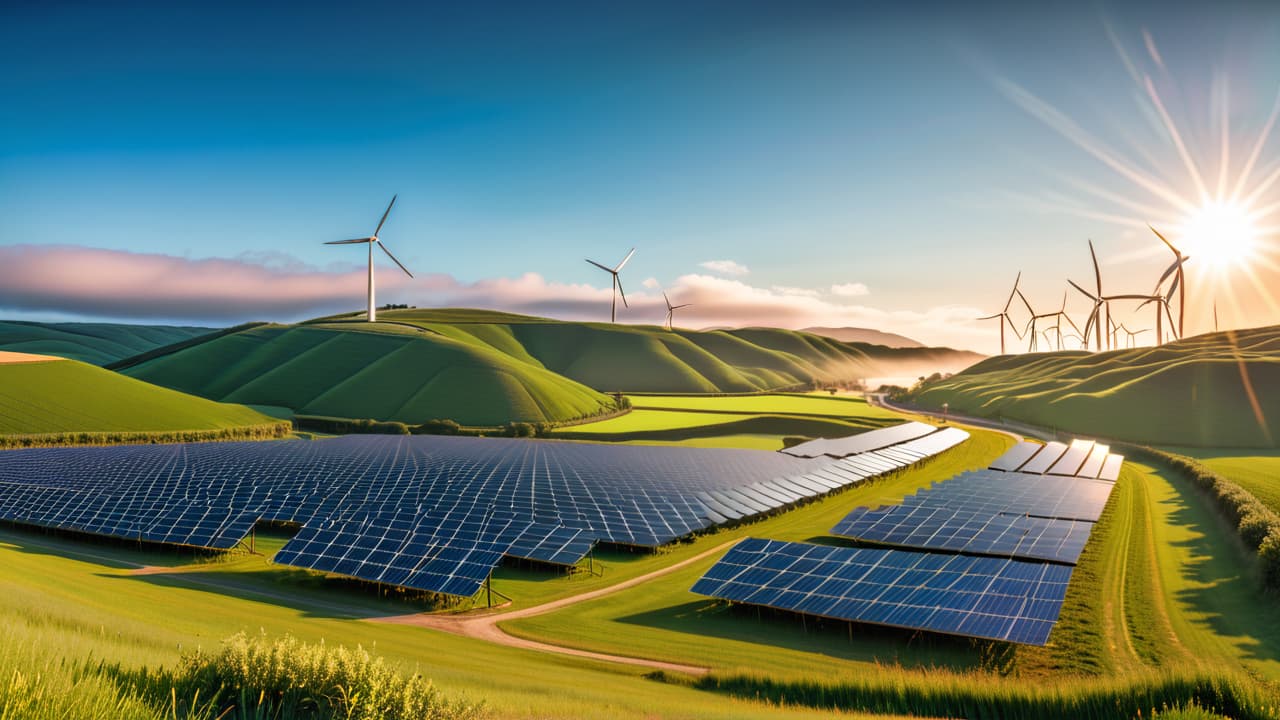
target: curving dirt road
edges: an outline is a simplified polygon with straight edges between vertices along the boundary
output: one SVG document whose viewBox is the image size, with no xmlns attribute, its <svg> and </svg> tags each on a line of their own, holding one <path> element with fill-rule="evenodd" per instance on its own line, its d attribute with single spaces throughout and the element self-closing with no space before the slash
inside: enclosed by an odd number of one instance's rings
<svg viewBox="0 0 1280 720">
<path fill-rule="evenodd" d="M 497 623 L 547 613 L 634 587 L 678 570 L 727 549 L 738 541 L 734 539 L 716 546 L 689 558 L 652 572 L 600 589 L 530 607 L 503 613 L 465 614 L 415 614 L 368 619 L 369 621 L 409 625 L 429 628 L 512 647 L 652 668 L 665 671 L 701 675 L 708 673 L 709 668 L 633 657 L 594 652 L 516 637 L 505 632 Z"/>
</svg>

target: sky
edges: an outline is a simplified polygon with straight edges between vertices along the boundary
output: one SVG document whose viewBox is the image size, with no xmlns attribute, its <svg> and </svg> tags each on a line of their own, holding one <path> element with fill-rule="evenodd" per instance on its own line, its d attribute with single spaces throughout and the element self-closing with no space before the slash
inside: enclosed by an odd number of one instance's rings
<svg viewBox="0 0 1280 720">
<path fill-rule="evenodd" d="M 1150 293 L 1172 257 L 1145 225 L 1152 223 L 1187 251 L 1187 334 L 1212 330 L 1215 302 L 1222 328 L 1280 324 L 1280 205 L 1280 139 L 1270 132 L 1280 92 L 1280 7 L 1273 3 L 1028 4 L 791 2 L 351 4 L 203 4 L 5 3 L 0 21 L 0 318 L 225 324 L 254 320 L 290 321 L 363 307 L 365 248 L 321 243 L 370 234 L 393 194 L 399 197 L 380 237 L 416 277 L 408 279 L 383 255 L 377 263 L 379 302 L 495 308 L 570 319 L 608 320 L 611 279 L 584 258 L 612 266 L 637 247 L 621 276 L 630 306 L 618 310 L 621 323 L 661 323 L 665 289 L 685 327 L 852 325 L 902 333 L 929 343 L 998 352 L 999 323 L 975 319 L 1000 311 L 1016 278 L 1037 313 L 1066 309 L 1082 325 L 1093 304 L 1065 280 L 1094 287 L 1087 240 L 1097 247 L 1107 293 Z M 1115 306 L 1132 328 L 1154 324 L 1150 311 Z"/>
</svg>

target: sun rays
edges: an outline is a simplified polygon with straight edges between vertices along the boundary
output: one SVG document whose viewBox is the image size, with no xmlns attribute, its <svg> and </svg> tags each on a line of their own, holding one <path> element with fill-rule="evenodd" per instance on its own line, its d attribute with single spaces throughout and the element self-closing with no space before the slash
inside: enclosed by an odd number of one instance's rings
<svg viewBox="0 0 1280 720">
<path fill-rule="evenodd" d="M 1121 237 L 1143 237 L 1143 249 L 1112 253 L 1108 263 L 1156 261 L 1165 251 L 1158 243 L 1146 244 L 1148 223 L 1181 245 L 1189 257 L 1186 274 L 1193 275 L 1200 308 L 1219 300 L 1230 318 L 1242 323 L 1252 309 L 1280 315 L 1276 277 L 1280 274 L 1280 144 L 1272 137 L 1280 111 L 1280 94 L 1254 114 L 1246 111 L 1254 98 L 1243 93 L 1236 100 L 1241 110 L 1233 114 L 1232 86 L 1228 72 L 1212 69 L 1205 101 L 1197 105 L 1174 77 L 1169 55 L 1160 51 L 1158 38 L 1143 28 L 1137 52 L 1127 50 L 1112 26 L 1104 22 L 1104 29 L 1133 85 L 1137 114 L 1113 135 L 1127 141 L 1123 150 L 1103 139 L 1106 134 L 1093 131 L 1082 121 L 1006 77 L 992 78 L 1006 98 L 1109 169 L 1112 183 L 1049 170 L 1061 187 L 1031 196 L 1016 195 L 1037 209 L 1090 219 L 1119 228 Z M 1209 317 L 1190 318 L 1195 331 L 1211 329 Z"/>
</svg>

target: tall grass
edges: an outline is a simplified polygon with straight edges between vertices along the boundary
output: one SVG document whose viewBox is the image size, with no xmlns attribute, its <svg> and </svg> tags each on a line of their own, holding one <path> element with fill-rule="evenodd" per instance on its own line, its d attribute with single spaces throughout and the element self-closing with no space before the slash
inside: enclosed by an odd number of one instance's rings
<svg viewBox="0 0 1280 720">
<path fill-rule="evenodd" d="M 895 675 L 887 669 L 872 676 L 806 680 L 782 680 L 756 675 L 705 676 L 693 682 L 695 687 L 768 702 L 835 710 L 917 716 L 959 718 L 998 718 L 1002 720 L 1101 720 L 1158 716 L 1159 710 L 1169 711 L 1164 717 L 1215 717 L 1192 714 L 1195 708 L 1222 714 L 1237 720 L 1275 720 L 1280 717 L 1280 698 L 1275 689 L 1236 674 L 1168 671 L 1136 679 L 1074 679 L 1046 685 L 996 677 L 935 670 L 924 674 L 901 671 Z"/>
<path fill-rule="evenodd" d="M 40 635 L 7 630 L 0 637 L 0 720 L 259 720 L 470 720 L 485 716 L 483 707 L 445 697 L 430 681 L 416 675 L 406 677 L 366 649 L 303 643 L 289 636 L 277 639 L 239 634 L 228 639 L 217 653 L 186 653 L 175 668 L 129 670 L 117 664 L 70 657 L 41 646 Z"/>
<path fill-rule="evenodd" d="M 285 438 L 292 434 L 292 424 L 287 421 L 203 430 L 143 431 L 69 432 L 29 434 L 0 435 L 0 450 L 7 449 L 91 445 L 155 444 L 224 441 L 253 441 Z"/>
</svg>

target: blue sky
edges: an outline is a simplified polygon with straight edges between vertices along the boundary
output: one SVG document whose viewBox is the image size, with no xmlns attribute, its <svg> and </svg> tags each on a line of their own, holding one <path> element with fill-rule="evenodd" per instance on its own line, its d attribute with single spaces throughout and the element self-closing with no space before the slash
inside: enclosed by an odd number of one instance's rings
<svg viewBox="0 0 1280 720">
<path fill-rule="evenodd" d="M 493 282 L 535 272 L 546 284 L 525 304 L 515 290 L 488 299 L 526 310 L 561 308 L 567 317 L 608 287 L 582 257 L 610 261 L 639 246 L 625 278 L 641 309 L 661 302 L 645 279 L 698 298 L 691 324 L 871 322 L 932 340 L 991 350 L 994 328 L 960 322 L 975 310 L 996 311 L 1014 273 L 1025 271 L 1034 303 L 1059 303 L 1065 277 L 1088 275 L 1087 237 L 1141 286 L 1155 280 L 1165 257 L 1136 255 L 1152 243 L 1131 226 L 1082 214 L 1115 213 L 1114 202 L 1080 191 L 1082 182 L 1134 199 L 1148 196 L 1009 97 L 1009 83 L 1058 108 L 1111 147 L 1130 149 L 1131 161 L 1189 191 L 1173 146 L 1152 123 L 1150 106 L 1115 45 L 1154 80 L 1205 167 L 1217 156 L 1209 98 L 1217 77 L 1230 77 L 1229 125 L 1243 147 L 1263 128 L 1280 82 L 1280 10 L 1263 3 L 1186 10 L 1165 4 L 1033 7 L 814 3 L 678 3 L 620 8 L 597 3 L 478 5 L 461 8 L 314 5 L 307 10 L 232 3 L 216 6 L 44 4 L 5 9 L 0 30 L 0 246 L 71 246 L 190 259 L 227 258 L 279 271 L 351 274 L 364 261 L 360 249 L 324 247 L 322 241 L 368 234 L 393 192 L 401 197 L 382 237 L 418 274 L 448 276 L 422 286 L 388 279 L 380 300 L 484 304 Z M 0 295 L 0 312 L 13 317 L 105 317 L 90 293 L 61 304 L 14 292 Z M 736 298 L 757 291 L 805 300 L 795 311 L 774 316 Z M 1242 296 L 1234 321 L 1243 325 L 1280 321 L 1273 303 Z M 278 309 L 265 289 L 261 317 L 308 316 L 306 304 Z M 110 319 L 187 319 L 132 310 L 112 306 Z M 700 264 L 731 259 L 750 272 L 727 276 Z M 1280 152 L 1274 139 L 1261 152 L 1259 180 Z M 834 295 L 831 285 L 865 284 L 866 295 Z M 206 321 L 247 319 L 241 305 Z M 1088 212 L 1061 212 L 1062 195 Z"/>
</svg>

